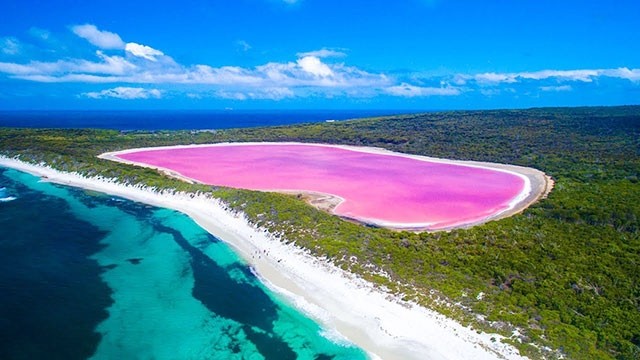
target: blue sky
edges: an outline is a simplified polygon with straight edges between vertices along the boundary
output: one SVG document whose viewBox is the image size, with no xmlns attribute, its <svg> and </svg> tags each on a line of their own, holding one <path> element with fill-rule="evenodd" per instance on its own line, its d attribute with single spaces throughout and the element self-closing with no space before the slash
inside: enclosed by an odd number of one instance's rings
<svg viewBox="0 0 640 360">
<path fill-rule="evenodd" d="M 605 1 L 529 1 L 371 0 L 365 1 L 299 0 L 69 1 L 10 0 L 0 5 L 0 109 L 286 109 L 290 108 L 357 109 L 460 109 L 595 105 L 640 104 L 640 0 Z"/>
</svg>

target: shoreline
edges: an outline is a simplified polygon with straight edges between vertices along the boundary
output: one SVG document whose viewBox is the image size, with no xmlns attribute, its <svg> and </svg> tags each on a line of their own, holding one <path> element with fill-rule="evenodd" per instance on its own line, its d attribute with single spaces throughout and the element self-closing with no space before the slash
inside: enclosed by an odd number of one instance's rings
<svg viewBox="0 0 640 360">
<path fill-rule="evenodd" d="M 219 146 L 276 145 L 297 145 L 331 147 L 351 151 L 374 154 L 407 158 L 421 161 L 477 168 L 507 173 L 521 178 L 525 184 L 523 190 L 509 202 L 507 208 L 488 216 L 470 219 L 464 219 L 453 224 L 432 229 L 433 223 L 406 223 L 388 222 L 380 219 L 348 218 L 338 214 L 335 210 L 346 200 L 336 195 L 309 190 L 272 189 L 268 191 L 302 196 L 306 203 L 320 210 L 348 221 L 352 221 L 365 225 L 371 225 L 399 231 L 445 231 L 460 228 L 468 228 L 491 221 L 508 217 L 520 213 L 537 201 L 547 196 L 552 189 L 554 184 L 553 180 L 542 171 L 532 168 L 506 164 L 484 162 L 444 159 L 425 156 L 400 153 L 381 148 L 360 146 L 326 144 L 318 143 L 284 142 L 248 142 L 244 143 L 234 142 L 223 143 L 180 145 L 156 147 L 135 148 L 100 154 L 98 158 L 157 170 L 167 176 L 188 182 L 209 185 L 169 169 L 123 159 L 117 156 L 124 154 L 143 151 L 165 150 Z"/>
<path fill-rule="evenodd" d="M 382 291 L 374 285 L 340 269 L 325 259 L 313 257 L 306 251 L 249 224 L 243 214 L 232 212 L 217 200 L 210 197 L 182 193 L 160 192 L 140 186 L 121 185 L 116 179 L 88 178 L 76 174 L 61 172 L 42 165 L 34 165 L 0 156 L 0 165 L 42 177 L 46 181 L 92 190 L 163 208 L 169 208 L 187 214 L 200 226 L 232 247 L 255 271 L 257 275 L 268 287 L 321 324 L 331 339 L 347 339 L 367 352 L 375 359 L 458 359 L 463 358 L 486 359 L 524 359 L 514 347 L 500 342 L 503 337 L 495 334 L 479 333 L 433 311 L 402 300 L 397 296 Z M 254 253 L 270 254 L 255 259 Z"/>
</svg>

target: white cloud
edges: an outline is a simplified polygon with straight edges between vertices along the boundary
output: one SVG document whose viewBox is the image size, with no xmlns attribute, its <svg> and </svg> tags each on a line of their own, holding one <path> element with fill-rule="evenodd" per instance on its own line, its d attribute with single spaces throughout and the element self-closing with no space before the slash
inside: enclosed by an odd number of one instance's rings
<svg viewBox="0 0 640 360">
<path fill-rule="evenodd" d="M 382 74 L 372 74 L 353 67 L 346 66 L 342 64 L 325 64 L 320 59 L 312 57 L 307 57 L 298 60 L 297 62 L 279 63 L 270 63 L 256 67 L 254 74 L 266 81 L 272 83 L 276 86 L 299 87 L 338 88 L 373 87 L 379 87 L 391 85 L 391 80 Z"/>
<path fill-rule="evenodd" d="M 242 51 L 245 52 L 249 51 L 252 47 L 249 43 L 244 40 L 239 40 L 237 41 L 236 42 L 236 47 Z"/>
<path fill-rule="evenodd" d="M 127 100 L 138 99 L 161 98 L 162 94 L 161 90 L 155 89 L 148 89 L 136 87 L 117 87 L 115 88 L 103 90 L 99 92 L 89 92 L 81 94 L 86 97 L 94 99 L 111 98 L 125 99 Z"/>
<path fill-rule="evenodd" d="M 325 48 L 321 48 L 323 49 L 312 51 L 306 52 L 302 52 L 297 54 L 298 57 L 302 58 L 310 56 L 318 58 L 335 57 L 343 57 L 347 55 L 344 52 Z"/>
<path fill-rule="evenodd" d="M 179 64 L 159 50 L 133 42 L 124 43 L 117 34 L 100 30 L 93 25 L 87 24 L 73 27 L 74 32 L 97 46 L 121 51 L 121 54 L 107 55 L 97 50 L 95 60 L 79 59 L 64 59 L 48 62 L 33 61 L 26 63 L 0 62 L 0 73 L 4 73 L 13 78 L 39 82 L 118 83 L 139 84 L 201 84 L 213 87 L 210 91 L 229 98 L 266 99 L 281 99 L 294 96 L 333 96 L 337 94 L 347 95 L 380 92 L 387 86 L 393 85 L 394 81 L 383 74 L 375 74 L 342 64 L 331 64 L 323 62 L 321 58 L 344 56 L 340 51 L 325 49 L 300 54 L 295 61 L 285 62 L 271 62 L 252 68 L 232 66 L 213 67 L 205 64 L 186 66 Z M 245 43 L 238 43 L 245 48 L 251 45 Z M 102 96 L 102 93 L 92 93 L 91 96 Z"/>
<path fill-rule="evenodd" d="M 538 88 L 541 90 L 547 92 L 556 92 L 571 91 L 574 89 L 569 85 L 562 85 L 560 86 L 542 86 Z"/>
<path fill-rule="evenodd" d="M 606 76 L 618 78 L 625 79 L 632 81 L 640 81 L 640 69 L 629 69 L 625 67 L 622 68 L 602 70 L 602 75 Z"/>
<path fill-rule="evenodd" d="M 452 80 L 453 84 L 460 86 L 465 85 L 466 85 L 467 82 L 471 77 L 461 74 L 456 74 L 453 78 Z"/>
<path fill-rule="evenodd" d="M 102 62 L 94 62 L 80 59 L 66 60 L 60 60 L 53 62 L 41 62 L 33 61 L 27 64 L 5 63 L 0 62 L 0 72 L 6 73 L 20 77 L 25 76 L 41 75 L 47 77 L 55 78 L 67 75 L 93 74 L 114 75 L 123 75 L 136 69 L 138 67 L 119 56 L 108 56 L 97 50 L 96 55 Z"/>
<path fill-rule="evenodd" d="M 37 82 L 48 83 L 66 83 L 70 82 L 81 83 L 112 83 L 116 82 L 117 77 L 112 76 L 108 77 L 96 75 L 84 74 L 69 74 L 61 76 L 42 75 L 32 74 L 27 75 L 18 75 L 14 78 L 25 80 Z"/>
<path fill-rule="evenodd" d="M 0 72 L 1 72 L 13 75 L 18 75 L 29 74 L 33 72 L 34 72 L 32 66 L 20 64 L 12 63 L 0 62 Z"/>
<path fill-rule="evenodd" d="M 590 82 L 596 77 L 600 75 L 601 70 L 541 70 L 543 71 L 531 72 L 523 72 L 515 74 L 518 77 L 525 79 L 541 80 L 545 79 L 554 78 L 560 80 Z"/>
<path fill-rule="evenodd" d="M 191 68 L 184 69 L 181 73 L 175 74 L 177 82 L 186 83 L 221 85 L 253 85 L 257 86 L 264 83 L 263 79 L 257 74 L 247 69 L 236 67 L 228 66 L 217 68 L 205 65 L 197 65 Z"/>
<path fill-rule="evenodd" d="M 73 32 L 80 37 L 85 39 L 97 47 L 104 49 L 123 49 L 125 45 L 120 36 L 114 33 L 106 31 L 100 31 L 95 25 L 89 24 L 77 25 L 72 27 Z"/>
<path fill-rule="evenodd" d="M 333 71 L 329 67 L 328 65 L 323 63 L 318 57 L 312 56 L 306 56 L 297 60 L 297 64 L 306 72 L 319 77 L 328 77 L 333 75 Z"/>
<path fill-rule="evenodd" d="M 10 55 L 16 55 L 20 53 L 21 51 L 21 47 L 20 43 L 16 38 L 10 37 L 6 37 L 4 38 L 0 38 L 0 50 L 3 54 Z"/>
<path fill-rule="evenodd" d="M 75 72 L 100 73 L 105 74 L 122 75 L 134 70 L 138 67 L 122 57 L 118 56 L 108 56 L 97 50 L 96 55 L 103 61 L 100 63 L 91 62 L 82 60 L 79 64 Z"/>
<path fill-rule="evenodd" d="M 462 82 L 469 79 L 473 79 L 478 83 L 482 85 L 494 85 L 502 83 L 515 83 L 524 80 L 534 80 L 538 81 L 542 80 L 553 79 L 559 81 L 593 82 L 595 78 L 606 77 L 625 79 L 632 81 L 640 81 L 640 69 L 629 69 L 624 67 L 615 69 L 586 69 L 564 70 L 545 70 L 530 72 L 498 73 L 493 72 L 477 74 L 472 76 L 461 74 L 456 75 L 455 79 Z"/>
<path fill-rule="evenodd" d="M 156 62 L 146 61 L 136 62 L 118 55 L 108 56 L 97 50 L 96 55 L 99 61 L 90 61 L 81 59 L 61 60 L 53 62 L 32 62 L 24 64 L 10 63 L 0 63 L 0 73 L 8 74 L 14 78 L 39 82 L 117 83 L 140 84 L 195 84 L 210 85 L 213 91 L 220 91 L 220 96 L 231 98 L 263 99 L 280 99 L 294 96 L 357 96 L 362 93 L 370 97 L 372 92 L 379 92 L 388 86 L 393 85 L 393 80 L 382 74 L 374 74 L 341 64 L 326 64 L 316 57 L 306 57 L 294 62 L 277 63 L 273 62 L 253 68 L 246 68 L 234 66 L 213 67 L 206 65 L 183 66 L 164 56 Z"/>
<path fill-rule="evenodd" d="M 406 83 L 402 83 L 402 84 L 394 86 L 386 87 L 385 92 L 393 96 L 410 97 L 416 97 L 439 96 L 453 96 L 461 94 L 461 90 L 457 88 L 448 86 L 444 87 L 422 87 L 411 85 Z"/>
<path fill-rule="evenodd" d="M 148 46 L 130 42 L 125 45 L 125 50 L 131 54 L 138 57 L 144 58 L 151 61 L 157 61 L 156 56 L 163 56 L 164 53 Z"/>
<path fill-rule="evenodd" d="M 516 82 L 517 74 L 510 74 L 506 73 L 504 74 L 492 72 L 488 73 L 477 74 L 472 77 L 479 83 L 499 83 L 503 82 L 508 83 L 512 83 Z"/>
<path fill-rule="evenodd" d="M 50 39 L 51 35 L 50 31 L 36 27 L 31 27 L 29 30 L 29 34 L 37 38 L 45 41 Z"/>
<path fill-rule="evenodd" d="M 630 69 L 626 67 L 607 69 L 546 70 L 519 72 L 489 72 L 474 74 L 443 74 L 442 71 L 425 73 L 420 76 L 399 72 L 391 76 L 380 73 L 371 73 L 356 67 L 334 62 L 328 59 L 347 56 L 339 49 L 322 49 L 298 53 L 289 62 L 270 62 L 254 67 L 227 66 L 215 67 L 205 64 L 185 65 L 177 63 L 160 50 L 134 42 L 124 43 L 118 35 L 88 24 L 73 27 L 74 32 L 100 48 L 110 49 L 108 54 L 99 49 L 93 58 L 62 58 L 52 61 L 0 62 L 0 73 L 7 77 L 37 82 L 60 82 L 122 84 L 159 84 L 206 85 L 206 95 L 238 100 L 261 99 L 281 100 L 286 98 L 322 96 L 329 97 L 369 97 L 383 94 L 402 97 L 453 96 L 468 92 L 475 91 L 489 96 L 506 93 L 514 87 L 505 88 L 506 84 L 518 84 L 542 91 L 571 91 L 568 81 L 595 82 L 598 78 L 605 77 L 640 82 L 640 69 Z M 147 98 L 160 97 L 161 93 L 139 87 L 115 87 L 104 91 L 87 93 L 86 97 Z M 10 50 L 15 38 L 0 38 L 0 51 L 5 53 Z M 202 95 L 197 88 L 184 86 L 184 93 Z M 249 49 L 251 45 L 240 39 L 236 44 L 241 50 Z M 37 36 L 40 32 L 34 30 L 33 36 Z"/>
<path fill-rule="evenodd" d="M 256 68 L 257 72 L 261 74 L 270 81 L 278 83 L 285 84 L 289 85 L 293 79 L 292 71 L 295 71 L 296 64 L 291 62 L 287 63 L 277 63 L 271 62 L 264 65 L 259 66 Z"/>
<path fill-rule="evenodd" d="M 248 97 L 245 93 L 236 91 L 237 92 L 222 90 L 220 90 L 215 93 L 215 97 L 226 99 L 235 100 L 246 100 L 249 98 Z"/>
</svg>

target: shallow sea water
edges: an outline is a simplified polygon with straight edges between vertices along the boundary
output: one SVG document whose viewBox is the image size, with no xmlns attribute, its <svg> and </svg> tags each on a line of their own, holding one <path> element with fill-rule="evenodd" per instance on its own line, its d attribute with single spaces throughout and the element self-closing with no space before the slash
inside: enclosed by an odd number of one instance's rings
<svg viewBox="0 0 640 360">
<path fill-rule="evenodd" d="M 262 284 L 247 265 L 223 242 L 209 234 L 185 215 L 166 209 L 161 209 L 93 192 L 41 182 L 39 178 L 13 170 L 0 168 L 0 187 L 16 200 L 0 203 L 0 359 L 361 359 L 367 357 L 362 350 L 340 340 L 329 339 L 322 327 Z"/>
</svg>

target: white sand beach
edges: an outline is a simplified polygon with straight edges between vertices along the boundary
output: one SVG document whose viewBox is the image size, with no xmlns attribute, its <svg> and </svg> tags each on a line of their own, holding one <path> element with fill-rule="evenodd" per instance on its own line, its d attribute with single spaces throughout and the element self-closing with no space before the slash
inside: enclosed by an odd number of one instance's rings
<svg viewBox="0 0 640 360">
<path fill-rule="evenodd" d="M 314 318 L 326 329 L 327 336 L 346 339 L 364 349 L 375 359 L 523 359 L 514 347 L 501 343 L 502 336 L 493 334 L 479 333 L 430 310 L 405 302 L 334 266 L 326 260 L 313 257 L 302 249 L 291 245 L 261 229 L 251 226 L 243 215 L 229 211 L 219 201 L 203 196 L 193 196 L 182 193 L 173 194 L 157 192 L 153 189 L 118 184 L 115 179 L 89 178 L 74 174 L 60 172 L 44 166 L 31 165 L 12 159 L 0 157 L 0 165 L 44 177 L 46 181 L 93 190 L 160 207 L 169 208 L 185 213 L 213 235 L 230 244 L 254 268 L 256 273 L 267 285 Z"/>
</svg>

